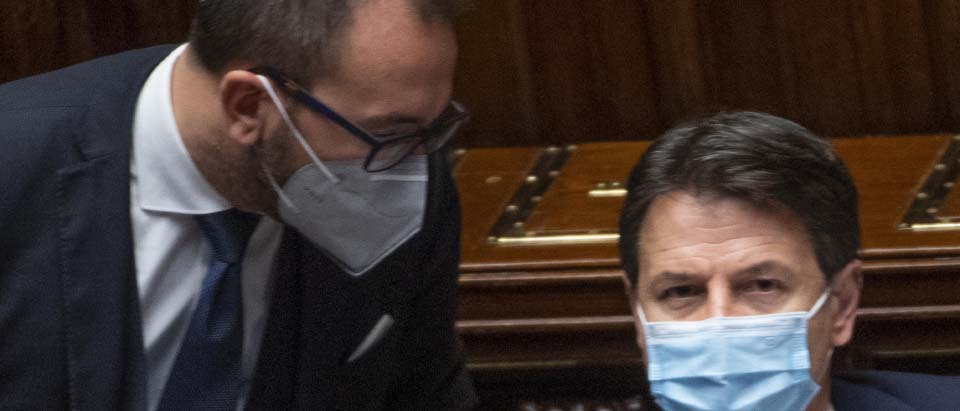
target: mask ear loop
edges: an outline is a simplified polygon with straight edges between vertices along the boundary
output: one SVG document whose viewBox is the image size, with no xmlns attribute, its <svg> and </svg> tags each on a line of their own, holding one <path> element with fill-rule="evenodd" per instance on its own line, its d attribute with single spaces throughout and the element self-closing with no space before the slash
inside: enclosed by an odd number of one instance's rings
<svg viewBox="0 0 960 411">
<path fill-rule="evenodd" d="M 285 194 L 282 188 L 276 181 L 269 169 L 263 161 L 260 161 L 260 165 L 267 179 L 274 189 L 282 201 L 292 210 L 299 215 L 299 210 L 294 204 L 290 198 Z"/>
<path fill-rule="evenodd" d="M 805 316 L 805 320 L 809 320 L 818 313 L 827 300 L 830 294 L 831 289 L 828 287 L 821 295 L 810 310 Z"/>
<path fill-rule="evenodd" d="M 268 79 L 261 75 L 256 75 L 264 86 L 268 94 L 278 110 L 283 120 L 291 130 L 295 137 L 311 159 L 314 164 L 336 185 L 341 181 L 321 162 L 292 121 Z"/>
<path fill-rule="evenodd" d="M 645 316 L 645 314 L 642 307 L 638 301 L 635 305 L 636 310 L 639 318 L 642 324 L 643 325 L 649 324 Z"/>
</svg>

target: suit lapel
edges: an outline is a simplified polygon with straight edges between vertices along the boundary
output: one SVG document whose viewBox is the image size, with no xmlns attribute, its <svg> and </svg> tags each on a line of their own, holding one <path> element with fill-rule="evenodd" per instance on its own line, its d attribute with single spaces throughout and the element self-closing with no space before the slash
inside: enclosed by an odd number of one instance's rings
<svg viewBox="0 0 960 411">
<path fill-rule="evenodd" d="M 434 234 L 422 232 L 402 246 L 372 270 L 360 277 L 353 277 L 345 273 L 293 229 L 287 229 L 278 257 L 277 268 L 278 272 L 270 315 L 248 404 L 248 409 L 322 409 L 355 410 L 377 409 L 390 387 L 386 386 L 401 365 L 394 357 L 398 335 L 407 320 L 407 311 L 418 287 L 425 260 L 420 256 L 429 255 L 424 238 Z M 443 174 L 445 169 L 436 165 L 443 155 L 439 151 L 431 161 L 431 197 L 445 197 L 445 193 L 436 191 L 451 184 Z M 444 202 L 430 200 L 424 227 L 442 212 L 433 208 L 450 205 Z M 367 337 L 378 339 L 364 347 Z M 382 329 L 384 321 L 391 323 L 389 329 Z"/>
<path fill-rule="evenodd" d="M 276 265 L 277 275 L 274 281 L 272 302 L 269 311 L 269 319 L 265 329 L 255 373 L 246 408 L 250 410 L 292 409 L 295 396 L 297 377 L 297 366 L 300 355 L 300 328 L 301 308 L 299 297 L 301 286 L 301 277 L 298 272 L 297 253 L 291 230 L 287 229 L 279 250 Z"/>
<path fill-rule="evenodd" d="M 397 316 L 398 297 L 406 293 L 387 286 L 384 280 L 396 281 L 397 275 L 376 269 L 359 278 L 346 274 L 294 230 L 287 230 L 278 257 L 277 268 L 278 272 L 269 319 L 248 404 L 248 409 L 316 409 L 321 405 L 334 409 L 352 409 L 365 398 L 344 398 L 344 394 L 350 392 L 351 370 L 350 358 L 370 335 L 373 330 L 387 335 L 391 330 L 376 330 L 378 323 L 382 329 L 385 314 L 391 321 Z M 368 344 L 377 346 L 382 338 L 377 340 Z M 364 346 L 364 351 L 374 349 Z"/>
<path fill-rule="evenodd" d="M 130 156 L 134 111 L 142 85 L 157 64 L 173 50 L 173 46 L 160 46 L 131 53 L 127 60 L 117 60 L 130 66 L 122 71 L 125 77 L 98 91 L 100 96 L 77 125 L 76 144 L 81 161 L 58 171 L 58 204 L 60 223 L 60 260 L 63 299 L 64 325 L 70 410 L 105 410 L 109 409 L 142 410 L 146 405 L 146 380 L 140 310 L 136 281 L 130 213 Z"/>
<path fill-rule="evenodd" d="M 61 273 L 64 297 L 65 333 L 71 409 L 141 409 L 144 396 L 144 377 L 141 328 L 132 254 L 132 239 L 129 211 L 129 161 L 121 155 L 108 155 L 83 162 L 60 171 L 58 196 L 60 213 Z"/>
</svg>

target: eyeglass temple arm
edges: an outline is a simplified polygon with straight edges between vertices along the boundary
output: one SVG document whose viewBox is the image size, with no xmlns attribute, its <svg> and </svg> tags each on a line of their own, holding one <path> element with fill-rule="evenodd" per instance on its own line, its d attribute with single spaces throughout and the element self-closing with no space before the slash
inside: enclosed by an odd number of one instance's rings
<svg viewBox="0 0 960 411">
<path fill-rule="evenodd" d="M 329 107 L 311 96 L 304 90 L 294 84 L 272 68 L 266 67 L 256 67 L 248 70 L 254 73 L 265 75 L 273 80 L 290 93 L 301 103 L 306 105 L 314 111 L 318 112 L 370 145 L 376 146 L 380 143 L 368 135 L 368 133 L 334 111 Z"/>
</svg>

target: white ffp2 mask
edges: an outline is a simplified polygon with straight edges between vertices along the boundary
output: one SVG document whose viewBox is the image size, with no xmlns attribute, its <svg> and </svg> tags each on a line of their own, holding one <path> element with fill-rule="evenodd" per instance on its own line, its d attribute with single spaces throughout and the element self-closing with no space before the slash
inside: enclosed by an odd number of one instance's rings
<svg viewBox="0 0 960 411">
<path fill-rule="evenodd" d="M 426 155 L 411 155 L 390 169 L 379 172 L 368 172 L 363 169 L 363 160 L 333 161 L 321 162 L 291 120 L 269 81 L 264 76 L 258 76 L 292 133 L 313 161 L 295 172 L 282 187 L 275 181 L 269 169 L 264 165 L 264 172 L 278 195 L 278 210 L 282 220 L 297 230 L 325 253 L 345 271 L 355 276 L 364 274 L 420 231 L 426 206 L 428 175 L 428 164 Z"/>
</svg>

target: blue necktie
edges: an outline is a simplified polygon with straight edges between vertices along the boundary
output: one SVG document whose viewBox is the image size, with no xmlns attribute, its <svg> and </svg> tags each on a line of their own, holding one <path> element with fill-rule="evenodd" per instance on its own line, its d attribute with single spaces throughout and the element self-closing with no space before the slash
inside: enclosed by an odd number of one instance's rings
<svg viewBox="0 0 960 411">
<path fill-rule="evenodd" d="M 241 386 L 240 368 L 242 352 L 243 330 L 241 275 L 241 263 L 247 242 L 258 220 L 258 216 L 232 209 L 224 211 L 195 217 L 213 252 L 192 318 L 170 375 L 167 380 L 158 410 L 235 410 Z"/>
</svg>

